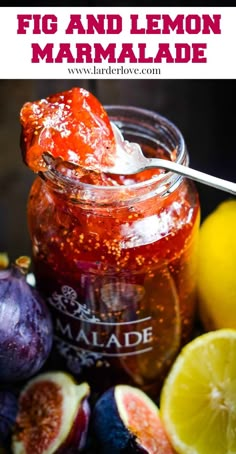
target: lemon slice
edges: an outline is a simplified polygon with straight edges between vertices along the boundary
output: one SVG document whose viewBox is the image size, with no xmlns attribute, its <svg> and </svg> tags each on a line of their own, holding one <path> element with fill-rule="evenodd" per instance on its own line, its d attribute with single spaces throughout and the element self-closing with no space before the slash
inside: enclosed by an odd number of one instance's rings
<svg viewBox="0 0 236 454">
<path fill-rule="evenodd" d="M 220 329 L 202 335 L 196 338 L 184 347 L 174 363 L 165 381 L 160 398 L 160 414 L 171 442 L 176 451 L 181 454 L 236 454 L 236 330 L 230 329 Z"/>
</svg>

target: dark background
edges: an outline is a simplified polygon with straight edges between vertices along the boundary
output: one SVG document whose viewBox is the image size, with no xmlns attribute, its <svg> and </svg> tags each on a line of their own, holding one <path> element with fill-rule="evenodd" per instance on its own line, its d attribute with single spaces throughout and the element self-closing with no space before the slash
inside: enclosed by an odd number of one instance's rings
<svg viewBox="0 0 236 454">
<path fill-rule="evenodd" d="M 0 234 L 0 251 L 7 251 L 12 260 L 20 255 L 30 254 L 30 245 L 27 228 L 26 213 L 27 196 L 34 177 L 30 170 L 26 168 L 22 161 L 19 146 L 20 127 L 19 120 L 19 112 L 24 102 L 39 99 L 55 92 L 64 90 L 74 86 L 81 86 L 90 90 L 105 104 L 122 104 L 138 106 L 153 110 L 167 117 L 177 125 L 184 135 L 190 156 L 190 162 L 191 166 L 223 178 L 235 181 L 235 173 L 236 161 L 235 154 L 236 116 L 235 112 L 236 90 L 236 81 L 232 80 L 0 80 Z M 197 185 L 199 191 L 202 210 L 202 220 L 223 200 L 229 197 L 227 193 L 201 185 Z"/>
</svg>

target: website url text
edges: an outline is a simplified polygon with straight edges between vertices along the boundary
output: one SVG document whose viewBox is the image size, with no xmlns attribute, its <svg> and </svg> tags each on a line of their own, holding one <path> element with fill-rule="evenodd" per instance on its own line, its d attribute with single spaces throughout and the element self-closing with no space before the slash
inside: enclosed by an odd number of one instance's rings
<svg viewBox="0 0 236 454">
<path fill-rule="evenodd" d="M 101 67 L 97 66 L 89 67 L 73 67 L 68 68 L 68 73 L 71 75 L 78 75 L 82 76 L 87 75 L 91 76 L 96 75 L 126 75 L 124 76 L 131 75 L 157 75 L 155 76 L 161 75 L 161 68 L 149 68 L 151 67 L 145 68 L 129 68 L 122 65 L 118 67 L 114 67 L 110 65 L 107 67 Z"/>
</svg>

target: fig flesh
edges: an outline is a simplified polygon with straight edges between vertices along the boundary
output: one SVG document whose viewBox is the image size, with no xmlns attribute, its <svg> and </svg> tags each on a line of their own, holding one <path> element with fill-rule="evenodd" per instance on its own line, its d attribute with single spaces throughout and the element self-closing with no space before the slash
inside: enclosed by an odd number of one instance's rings
<svg viewBox="0 0 236 454">
<path fill-rule="evenodd" d="M 53 331 L 51 317 L 48 309 L 38 291 L 26 282 L 26 278 L 28 267 L 31 260 L 26 257 L 20 257 L 15 264 L 8 268 L 0 271 L 0 382 L 15 382 L 25 380 L 38 372 L 42 367 L 46 361 L 51 350 L 53 338 Z"/>
<path fill-rule="evenodd" d="M 13 454 L 73 454 L 78 452 L 83 449 L 85 445 L 90 415 L 90 407 L 88 401 L 90 390 L 88 383 L 77 384 L 71 376 L 61 371 L 44 373 L 31 380 L 22 391 L 19 398 L 19 408 L 13 433 L 12 442 L 12 448 Z"/>
<path fill-rule="evenodd" d="M 101 451 L 104 454 L 117 454 L 123 453 L 130 454 L 134 453 L 161 454 L 173 454 L 174 452 L 166 435 L 165 430 L 159 415 L 159 410 L 155 403 L 142 391 L 136 388 L 126 385 L 117 385 L 104 393 L 95 404 L 93 422 L 93 429 Z"/>
</svg>

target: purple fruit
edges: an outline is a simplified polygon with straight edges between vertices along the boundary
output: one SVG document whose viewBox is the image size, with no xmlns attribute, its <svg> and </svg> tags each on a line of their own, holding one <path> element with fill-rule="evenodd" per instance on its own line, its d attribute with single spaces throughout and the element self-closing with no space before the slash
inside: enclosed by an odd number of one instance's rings
<svg viewBox="0 0 236 454">
<path fill-rule="evenodd" d="M 88 427 L 90 416 L 90 407 L 88 403 L 88 397 L 90 393 L 90 389 L 88 383 L 77 384 L 71 376 L 63 372 L 48 372 L 40 375 L 32 379 L 21 392 L 19 399 L 19 407 L 12 439 L 12 448 L 13 454 L 31 454 L 35 452 L 35 448 L 37 445 L 37 454 L 72 454 L 77 453 L 84 448 L 87 436 Z"/>
<path fill-rule="evenodd" d="M 159 410 L 155 403 L 142 391 L 136 388 L 126 385 L 117 385 L 104 393 L 97 401 L 94 409 L 93 422 L 93 428 L 100 451 L 104 454 L 118 454 L 122 453 L 131 454 L 135 453 L 142 454 L 154 454 L 158 453 L 167 454 L 175 454 L 166 435 L 164 427 L 160 419 Z"/>
<path fill-rule="evenodd" d="M 9 391 L 2 390 L 1 392 L 0 390 L 0 441 L 7 440 L 10 436 L 16 417 L 18 404 L 17 406 L 17 399 L 16 395 Z"/>
<path fill-rule="evenodd" d="M 21 257 L 8 269 L 0 271 L 0 382 L 14 382 L 24 380 L 37 373 L 41 368 L 47 359 L 52 347 L 53 334 L 51 318 L 48 310 L 42 298 L 36 290 L 26 282 L 26 274 L 29 263 L 29 259 L 25 257 Z"/>
</svg>

